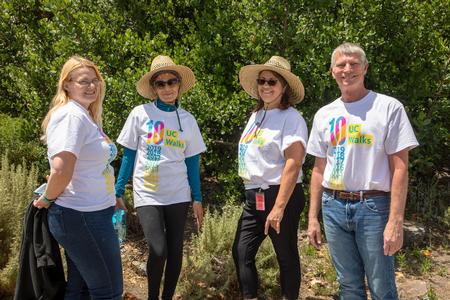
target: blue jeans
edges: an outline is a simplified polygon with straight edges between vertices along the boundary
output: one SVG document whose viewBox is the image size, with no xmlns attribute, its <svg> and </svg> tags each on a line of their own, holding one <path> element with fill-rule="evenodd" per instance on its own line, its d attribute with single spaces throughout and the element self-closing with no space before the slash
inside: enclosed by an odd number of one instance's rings
<svg viewBox="0 0 450 300">
<path fill-rule="evenodd" d="M 352 201 L 335 198 L 329 192 L 324 192 L 322 196 L 322 210 L 326 237 L 328 242 L 331 257 L 337 273 L 338 280 L 340 284 L 340 294 L 339 299 L 351 300 L 356 299 L 367 299 L 364 279 L 366 275 L 372 299 L 398 299 L 395 282 L 394 263 L 394 256 L 384 256 L 383 246 L 384 242 L 383 233 L 388 219 L 390 206 L 390 198 L 385 196 L 378 196 L 360 201 Z"/>
<path fill-rule="evenodd" d="M 63 207 L 53 203 L 49 208 L 48 217 L 49 229 L 53 236 L 65 250 L 68 270 L 68 279 L 65 296 L 65 300 L 80 299 L 122 299 L 123 288 L 122 269 L 119 242 L 112 224 L 112 215 L 114 211 L 114 207 L 92 212 L 83 212 Z"/>
</svg>

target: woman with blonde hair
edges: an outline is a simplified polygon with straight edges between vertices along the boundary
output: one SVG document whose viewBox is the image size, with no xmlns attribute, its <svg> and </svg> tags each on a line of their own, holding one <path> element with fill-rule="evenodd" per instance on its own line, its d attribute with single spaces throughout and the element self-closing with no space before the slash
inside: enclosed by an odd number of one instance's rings
<svg viewBox="0 0 450 300">
<path fill-rule="evenodd" d="M 43 133 L 42 139 L 47 145 L 47 152 L 51 170 L 45 192 L 33 204 L 38 208 L 48 208 L 49 230 L 65 251 L 67 263 L 68 280 L 64 299 L 78 299 L 90 296 L 90 299 L 122 299 L 123 285 L 120 251 L 118 239 L 112 225 L 112 216 L 116 205 L 124 208 L 121 202 L 116 202 L 114 191 L 114 173 L 110 163 L 116 156 L 117 148 L 105 134 L 102 129 L 102 105 L 105 94 L 105 82 L 95 64 L 87 59 L 73 55 L 62 67 L 56 93 L 42 125 Z"/>
</svg>

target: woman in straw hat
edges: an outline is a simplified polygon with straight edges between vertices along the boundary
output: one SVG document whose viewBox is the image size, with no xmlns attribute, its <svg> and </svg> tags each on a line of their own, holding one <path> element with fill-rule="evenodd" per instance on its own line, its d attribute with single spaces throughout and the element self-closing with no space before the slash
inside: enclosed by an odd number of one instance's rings
<svg viewBox="0 0 450 300">
<path fill-rule="evenodd" d="M 263 65 L 249 65 L 242 68 L 239 74 L 240 83 L 247 93 L 259 101 L 247 124 L 239 142 L 239 176 L 244 179 L 246 199 L 244 209 L 238 224 L 233 247 L 233 256 L 242 293 L 245 299 L 256 299 L 258 280 L 255 262 L 255 257 L 259 247 L 267 235 L 271 238 L 276 254 L 280 269 L 281 288 L 284 299 L 297 299 L 301 280 L 300 265 L 297 243 L 297 233 L 299 220 L 305 201 L 301 181 L 302 176 L 301 167 L 304 160 L 307 140 L 307 129 L 305 121 L 293 106 L 304 98 L 304 88 L 299 78 L 291 72 L 289 62 L 282 57 L 274 56 Z"/>
<path fill-rule="evenodd" d="M 64 299 L 76 299 L 85 298 L 86 294 L 93 299 L 122 299 L 123 285 L 121 261 L 119 243 L 111 222 L 115 205 L 124 208 L 122 201 L 117 202 L 114 193 L 114 171 L 110 164 L 117 154 L 117 148 L 102 131 L 102 105 L 105 94 L 105 83 L 96 65 L 87 59 L 73 55 L 62 67 L 56 93 L 42 125 L 44 133 L 43 139 L 47 145 L 51 171 L 45 191 L 33 204 L 38 208 L 47 208 L 49 229 L 53 236 L 65 250 L 68 274 Z"/>
<path fill-rule="evenodd" d="M 124 186 L 133 171 L 134 204 L 149 247 L 149 255 L 147 263 L 148 289 L 149 299 L 159 299 L 159 291 L 161 279 L 164 272 L 164 283 L 162 299 L 172 299 L 176 287 L 182 264 L 183 236 L 188 209 L 192 198 L 194 214 L 199 227 L 203 218 L 202 197 L 200 187 L 199 164 L 200 154 L 206 150 L 199 128 L 195 119 L 190 113 L 179 107 L 179 97 L 193 87 L 195 80 L 194 73 L 188 67 L 175 64 L 170 57 L 160 55 L 153 59 L 150 70 L 137 83 L 137 90 L 140 95 L 154 101 L 135 107 L 129 115 L 117 141 L 121 145 L 125 147 L 116 187 L 116 197 L 121 198 L 124 192 Z"/>
</svg>

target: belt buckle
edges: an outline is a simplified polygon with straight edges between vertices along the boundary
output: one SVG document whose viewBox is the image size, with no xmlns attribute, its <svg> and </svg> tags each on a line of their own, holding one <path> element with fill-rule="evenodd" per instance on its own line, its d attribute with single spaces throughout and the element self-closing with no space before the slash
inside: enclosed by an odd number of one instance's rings
<svg viewBox="0 0 450 300">
<path fill-rule="evenodd" d="M 344 195 L 346 199 L 351 201 L 355 201 L 360 199 L 360 197 L 359 193 L 353 192 L 343 192 L 345 193 Z"/>
<path fill-rule="evenodd" d="M 351 192 L 341 191 L 339 193 L 339 197 L 346 200 L 352 200 L 352 194 Z"/>
</svg>

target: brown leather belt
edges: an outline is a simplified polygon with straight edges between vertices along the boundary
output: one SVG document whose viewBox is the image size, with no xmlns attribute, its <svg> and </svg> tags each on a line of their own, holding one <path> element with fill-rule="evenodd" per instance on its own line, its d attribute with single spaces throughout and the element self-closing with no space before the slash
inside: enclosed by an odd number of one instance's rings
<svg viewBox="0 0 450 300">
<path fill-rule="evenodd" d="M 360 198 L 365 199 L 376 196 L 389 196 L 390 192 L 381 191 L 377 190 L 370 190 L 355 192 L 351 192 L 336 190 L 329 189 L 324 187 L 324 191 L 333 195 L 334 198 L 338 198 L 346 200 L 355 201 L 359 201 L 362 199 Z"/>
</svg>

